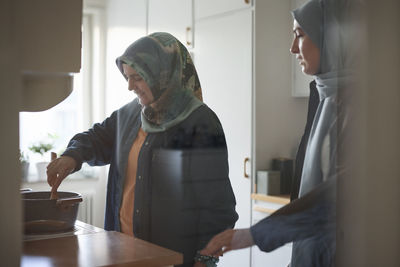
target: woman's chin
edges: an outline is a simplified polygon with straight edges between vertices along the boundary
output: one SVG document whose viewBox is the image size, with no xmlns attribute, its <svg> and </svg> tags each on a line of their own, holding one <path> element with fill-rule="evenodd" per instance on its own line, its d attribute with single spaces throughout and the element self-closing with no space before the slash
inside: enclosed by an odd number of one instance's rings
<svg viewBox="0 0 400 267">
<path fill-rule="evenodd" d="M 139 104 L 144 107 L 149 105 L 150 104 L 149 101 L 141 99 L 140 97 L 139 99 Z"/>
<path fill-rule="evenodd" d="M 312 75 L 315 73 L 311 73 L 310 70 L 303 65 L 302 66 L 302 70 L 303 74 L 308 75 Z"/>
</svg>

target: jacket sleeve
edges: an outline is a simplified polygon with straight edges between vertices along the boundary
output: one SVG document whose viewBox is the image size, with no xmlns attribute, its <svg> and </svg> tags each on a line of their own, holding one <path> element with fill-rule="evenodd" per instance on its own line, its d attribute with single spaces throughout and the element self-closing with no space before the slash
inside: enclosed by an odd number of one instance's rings
<svg viewBox="0 0 400 267">
<path fill-rule="evenodd" d="M 109 164 L 111 159 L 112 151 L 114 146 L 116 129 L 116 112 L 115 112 L 101 123 L 94 124 L 92 128 L 84 132 L 76 134 L 70 141 L 65 152 L 61 155 L 65 156 L 69 156 L 75 159 L 77 163 L 76 172 L 80 169 L 83 162 L 87 162 L 90 166 L 99 166 Z"/>
<path fill-rule="evenodd" d="M 229 228 L 233 228 L 238 218 L 235 208 L 236 203 L 229 177 L 228 156 L 225 138 L 222 126 L 217 117 L 210 109 L 207 115 L 195 124 L 192 147 L 195 149 L 200 148 L 208 154 L 194 161 L 192 165 L 197 167 L 192 167 L 195 190 L 196 205 L 199 211 L 199 218 L 197 224 L 197 232 L 198 240 L 197 249 L 199 250 L 205 247 L 209 240 L 216 234 Z"/>
<path fill-rule="evenodd" d="M 322 236 L 335 230 L 336 214 L 336 178 L 332 178 L 324 182 L 304 196 L 283 207 L 251 227 L 250 229 L 254 242 L 262 251 L 269 252 L 287 243 L 302 240 L 308 238 Z"/>
</svg>

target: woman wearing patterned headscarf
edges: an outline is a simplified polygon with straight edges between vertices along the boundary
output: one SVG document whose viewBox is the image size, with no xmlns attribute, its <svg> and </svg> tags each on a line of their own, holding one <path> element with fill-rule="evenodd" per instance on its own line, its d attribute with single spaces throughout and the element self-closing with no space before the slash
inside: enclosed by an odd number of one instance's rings
<svg viewBox="0 0 400 267">
<path fill-rule="evenodd" d="M 101 165 L 110 164 L 107 192 L 105 223 L 105 230 L 116 230 L 183 253 L 184 257 L 184 266 L 202 265 L 194 260 L 197 251 L 203 248 L 212 236 L 225 229 L 233 227 L 238 217 L 235 211 L 235 200 L 228 175 L 227 150 L 223 129 L 215 113 L 203 103 L 200 82 L 191 58 L 186 48 L 174 37 L 167 33 L 154 33 L 133 42 L 115 62 L 128 83 L 128 89 L 136 94 L 137 98 L 113 113 L 104 121 L 95 125 L 87 131 L 76 135 L 70 141 L 66 150 L 61 157 L 51 162 L 48 168 L 48 182 L 55 190 L 67 174 L 80 169 L 83 162 L 93 165 Z M 161 155 L 173 155 L 165 161 L 160 163 Z M 187 161 L 181 160 L 186 155 L 190 155 Z M 169 170 L 177 171 L 174 176 Z M 178 154 L 177 159 L 171 157 Z"/>
<path fill-rule="evenodd" d="M 288 243 L 293 242 L 291 267 L 303 267 L 319 266 L 324 267 L 335 266 L 336 242 L 336 177 L 346 169 L 337 163 L 338 136 L 342 142 L 345 135 L 344 128 L 345 118 L 348 114 L 347 109 L 339 99 L 338 95 L 339 91 L 342 99 L 348 92 L 347 88 L 352 86 L 354 78 L 353 72 L 357 54 L 352 39 L 355 35 L 354 18 L 351 13 L 356 9 L 351 5 L 357 1 L 339 0 L 311 0 L 292 12 L 294 20 L 294 39 L 290 50 L 298 60 L 303 72 L 308 75 L 313 75 L 315 80 L 310 84 L 311 90 L 309 111 L 305 132 L 298 151 L 296 162 L 296 171 L 300 176 L 299 180 L 295 179 L 292 195 L 292 202 L 248 229 L 227 230 L 214 237 L 201 253 L 209 255 L 221 255 L 227 251 L 257 245 L 262 251 L 269 252 Z"/>
</svg>

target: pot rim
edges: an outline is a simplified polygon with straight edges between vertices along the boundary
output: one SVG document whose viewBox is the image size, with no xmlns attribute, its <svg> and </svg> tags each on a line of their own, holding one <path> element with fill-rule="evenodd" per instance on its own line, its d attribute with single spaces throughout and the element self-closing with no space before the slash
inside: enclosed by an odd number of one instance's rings
<svg viewBox="0 0 400 267">
<path fill-rule="evenodd" d="M 21 192 L 21 195 L 25 196 L 21 199 L 24 201 L 39 201 L 50 200 L 57 201 L 57 199 L 50 199 L 50 196 L 51 191 L 24 191 L 26 192 Z M 75 198 L 82 198 L 82 195 L 79 193 L 71 191 L 57 191 L 57 193 L 66 193 L 71 194 L 71 195 L 64 197 L 58 198 L 58 200 L 63 199 L 74 197 Z M 31 194 L 36 194 L 38 193 L 48 193 L 49 195 L 49 197 L 47 198 L 26 198 L 26 196 L 33 195 Z"/>
</svg>

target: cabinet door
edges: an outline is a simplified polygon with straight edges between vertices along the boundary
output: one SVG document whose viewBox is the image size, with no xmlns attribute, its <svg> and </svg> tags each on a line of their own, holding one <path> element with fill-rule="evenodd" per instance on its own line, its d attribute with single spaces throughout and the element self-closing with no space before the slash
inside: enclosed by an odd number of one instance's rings
<svg viewBox="0 0 400 267">
<path fill-rule="evenodd" d="M 193 35 L 192 26 L 193 22 L 192 17 L 192 1 L 188 0 L 149 0 L 148 19 L 148 28 L 149 34 L 153 32 L 168 32 L 172 34 L 188 48 L 192 47 L 193 43 Z"/>
<path fill-rule="evenodd" d="M 252 90 L 252 10 L 248 9 L 232 13 L 228 15 L 219 17 L 215 16 L 196 22 L 194 60 L 199 76 L 203 92 L 204 102 L 215 111 L 221 122 L 226 136 L 229 158 L 229 173 L 237 204 L 236 209 L 239 215 L 239 219 L 234 228 L 244 228 L 250 226 L 250 189 L 251 185 L 250 178 L 244 178 L 244 159 L 250 156 L 251 152 Z M 229 253 L 222 257 L 218 266 L 249 266 L 250 260 L 250 248 Z M 250 176 L 250 170 L 246 171 Z"/>
<path fill-rule="evenodd" d="M 248 7 L 251 5 L 251 0 L 216 0 L 218 1 L 212 0 L 194 0 L 195 8 L 194 7 L 195 13 L 195 18 L 196 20 L 202 18 L 231 11 L 240 9 Z"/>
<path fill-rule="evenodd" d="M 285 267 L 289 264 L 291 259 L 292 243 L 289 243 L 272 251 L 267 253 L 260 250 L 256 245 L 251 248 L 251 267 L 263 267 L 268 266 L 281 267 Z M 256 200 L 253 202 L 252 225 L 256 224 L 258 222 L 268 216 L 273 212 L 283 206 L 283 204 L 272 203 Z"/>
<path fill-rule="evenodd" d="M 289 265 L 291 256 L 291 252 L 292 248 L 291 244 L 287 244 L 271 252 L 266 253 L 266 252 L 261 251 L 257 246 L 253 246 L 251 249 L 251 267 L 263 267 L 267 266 L 282 267 L 286 267 Z"/>
</svg>

